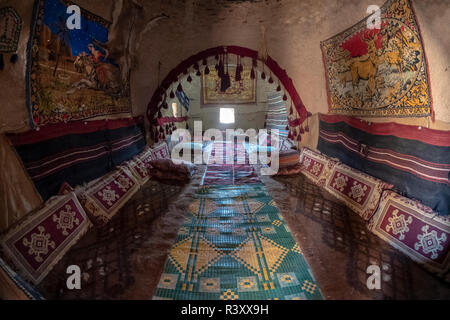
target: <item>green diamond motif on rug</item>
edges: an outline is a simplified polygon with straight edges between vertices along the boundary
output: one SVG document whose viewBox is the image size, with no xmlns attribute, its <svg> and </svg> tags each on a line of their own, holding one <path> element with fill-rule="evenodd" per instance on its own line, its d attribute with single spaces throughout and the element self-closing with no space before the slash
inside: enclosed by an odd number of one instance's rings
<svg viewBox="0 0 450 320">
<path fill-rule="evenodd" d="M 221 185 L 200 188 L 186 213 L 188 217 L 184 222 L 171 249 L 153 299 L 186 300 L 259 300 L 275 299 L 284 300 L 298 300 L 323 299 L 321 292 L 303 255 L 301 249 L 288 230 L 275 202 L 267 192 L 263 183 L 239 186 Z"/>
</svg>

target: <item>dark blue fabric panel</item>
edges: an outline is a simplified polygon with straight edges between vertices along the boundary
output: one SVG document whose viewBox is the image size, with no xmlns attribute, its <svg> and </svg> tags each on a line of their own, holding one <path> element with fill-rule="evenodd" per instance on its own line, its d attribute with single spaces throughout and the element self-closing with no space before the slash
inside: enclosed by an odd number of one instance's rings
<svg viewBox="0 0 450 320">
<path fill-rule="evenodd" d="M 450 188 L 447 184 L 430 181 L 421 178 L 411 173 L 383 164 L 371 161 L 357 153 L 349 150 L 340 144 L 329 143 L 319 137 L 318 146 L 318 150 L 331 157 L 337 158 L 342 162 L 354 168 L 394 185 L 398 192 L 407 197 L 417 199 L 434 210 L 439 214 L 444 215 L 450 214 Z M 320 129 L 330 132 L 340 132 L 358 142 L 367 146 L 391 150 L 398 153 L 413 156 L 433 163 L 450 164 L 450 147 L 431 145 L 420 141 L 400 138 L 393 136 L 374 135 L 363 131 L 353 127 L 344 122 L 332 123 L 320 121 Z"/>
<path fill-rule="evenodd" d="M 114 142 L 127 137 L 131 137 L 137 135 L 141 132 L 142 138 L 138 140 L 132 144 L 124 148 L 117 151 L 113 151 L 111 154 L 112 162 L 113 165 L 118 165 L 125 161 L 129 160 L 133 157 L 141 152 L 144 148 L 146 144 L 145 135 L 145 130 L 143 124 L 134 126 L 121 128 L 109 131 L 109 141 Z"/>
<path fill-rule="evenodd" d="M 67 182 L 73 186 L 80 185 L 86 183 L 102 176 L 109 172 L 112 168 L 110 165 L 110 157 L 108 154 L 91 161 L 77 164 L 58 171 L 41 179 L 38 179 L 34 181 L 36 188 L 40 194 L 44 201 L 52 196 L 57 194 L 63 182 Z"/>
<path fill-rule="evenodd" d="M 428 206 L 441 215 L 448 215 L 450 211 L 450 187 L 444 184 L 436 183 L 422 179 L 408 172 L 397 170 L 387 165 L 374 162 L 368 160 L 355 153 L 348 150 L 341 145 L 330 143 L 319 138 L 318 149 L 328 156 L 338 158 L 341 162 L 354 168 L 367 173 L 386 182 L 393 184 L 397 192 L 409 198 L 420 200 L 424 204 Z"/>
</svg>

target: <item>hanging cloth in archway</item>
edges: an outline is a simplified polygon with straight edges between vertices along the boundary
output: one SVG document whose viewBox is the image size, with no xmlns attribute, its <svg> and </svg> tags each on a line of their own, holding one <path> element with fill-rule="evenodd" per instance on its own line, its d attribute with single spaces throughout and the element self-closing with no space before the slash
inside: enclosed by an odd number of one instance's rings
<svg viewBox="0 0 450 320">
<path fill-rule="evenodd" d="M 269 130 L 270 129 L 278 129 L 281 137 L 287 137 L 289 132 L 287 128 L 288 124 L 288 117 L 286 109 L 285 102 L 282 97 L 282 93 L 278 92 L 268 94 L 268 107 L 266 113 L 266 123 L 265 128 Z"/>
</svg>

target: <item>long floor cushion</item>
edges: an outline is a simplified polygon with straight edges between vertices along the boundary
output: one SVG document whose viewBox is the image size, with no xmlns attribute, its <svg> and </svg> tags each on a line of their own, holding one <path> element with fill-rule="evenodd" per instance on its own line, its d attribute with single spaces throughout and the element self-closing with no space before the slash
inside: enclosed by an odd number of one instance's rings
<svg viewBox="0 0 450 320">
<path fill-rule="evenodd" d="M 31 213 L 8 230 L 1 238 L 1 246 L 6 259 L 19 270 L 21 275 L 35 284 L 38 284 L 64 255 L 78 240 L 89 228 L 90 222 L 76 196 L 73 192 L 60 196 L 55 196 L 49 199 L 41 209 Z"/>
<path fill-rule="evenodd" d="M 378 210 L 368 223 L 368 229 L 431 271 L 443 276 L 449 281 L 450 279 L 449 271 L 450 263 L 450 218 L 439 216 L 428 207 L 424 206 L 419 202 L 402 196 L 392 191 L 384 191 L 382 197 Z"/>
</svg>

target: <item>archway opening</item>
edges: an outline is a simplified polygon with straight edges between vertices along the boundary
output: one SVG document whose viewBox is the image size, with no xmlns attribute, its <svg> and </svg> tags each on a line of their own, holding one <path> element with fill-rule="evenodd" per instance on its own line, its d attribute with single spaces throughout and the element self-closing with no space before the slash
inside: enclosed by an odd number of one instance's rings
<svg viewBox="0 0 450 320">
<path fill-rule="evenodd" d="M 172 114 L 171 103 L 167 102 L 169 96 L 173 99 L 175 91 L 178 97 L 178 92 L 183 90 L 180 84 L 180 79 L 186 76 L 189 82 L 196 75 L 191 75 L 191 71 L 199 77 L 204 71 L 206 67 L 212 68 L 209 62 L 211 58 L 217 60 L 218 56 L 226 55 L 233 55 L 245 61 L 250 61 L 251 67 L 257 72 L 256 77 L 260 76 L 265 81 L 278 83 L 276 90 L 281 96 L 289 110 L 288 115 L 289 116 L 288 123 L 289 137 L 300 142 L 301 136 L 305 131 L 302 124 L 311 115 L 306 109 L 294 85 L 292 80 L 284 69 L 273 59 L 269 56 L 264 60 L 259 59 L 257 51 L 248 48 L 237 46 L 218 46 L 197 53 L 184 60 L 171 70 L 163 80 L 155 91 L 147 107 L 147 117 L 149 121 L 150 131 L 153 135 L 153 139 L 157 141 L 176 128 L 179 122 L 187 122 L 187 117 L 179 114 L 173 117 L 169 116 L 162 116 L 161 110 L 169 109 Z M 184 110 L 180 105 L 176 110 Z"/>
</svg>

